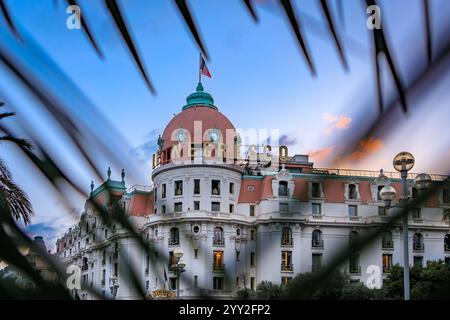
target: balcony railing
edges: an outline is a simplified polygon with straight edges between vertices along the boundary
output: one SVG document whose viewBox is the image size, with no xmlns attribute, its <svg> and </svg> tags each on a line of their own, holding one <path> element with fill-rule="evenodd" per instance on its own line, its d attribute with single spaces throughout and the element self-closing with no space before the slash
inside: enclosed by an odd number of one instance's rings
<svg viewBox="0 0 450 320">
<path fill-rule="evenodd" d="M 83 271 L 87 271 L 88 269 L 88 265 L 82 265 L 81 270 Z"/>
<path fill-rule="evenodd" d="M 225 268 L 225 264 L 215 264 L 214 262 L 213 267 L 213 272 L 224 272 Z"/>
<path fill-rule="evenodd" d="M 288 264 L 282 263 L 281 266 L 281 271 L 286 272 L 293 272 L 293 264 Z"/>
<path fill-rule="evenodd" d="M 312 248 L 319 249 L 323 249 L 324 247 L 324 241 L 322 240 L 312 240 Z"/>
<path fill-rule="evenodd" d="M 423 252 L 424 250 L 424 243 L 420 243 L 418 244 L 413 244 L 413 251 L 418 252 Z"/>
<path fill-rule="evenodd" d="M 223 238 L 213 238 L 213 245 L 218 246 L 224 246 L 225 244 L 225 239 Z"/>
<path fill-rule="evenodd" d="M 169 237 L 168 241 L 168 245 L 171 246 L 175 245 L 179 245 L 179 239 L 170 239 Z"/>
<path fill-rule="evenodd" d="M 393 241 L 383 241 L 382 244 L 382 249 L 385 250 L 390 250 L 394 248 L 394 246 Z"/>
<path fill-rule="evenodd" d="M 282 239 L 281 241 L 281 245 L 284 246 L 293 246 L 293 239 L 291 238 L 289 239 Z"/>
<path fill-rule="evenodd" d="M 390 266 L 383 266 L 383 273 L 390 273 L 392 269 L 392 267 Z"/>
<path fill-rule="evenodd" d="M 350 266 L 349 271 L 350 274 L 360 274 L 361 272 L 361 267 L 359 266 Z"/>
</svg>

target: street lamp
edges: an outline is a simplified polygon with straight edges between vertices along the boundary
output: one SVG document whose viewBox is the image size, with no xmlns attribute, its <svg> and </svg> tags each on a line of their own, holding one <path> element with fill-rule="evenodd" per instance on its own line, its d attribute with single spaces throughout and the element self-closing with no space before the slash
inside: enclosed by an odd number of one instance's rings
<svg viewBox="0 0 450 320">
<path fill-rule="evenodd" d="M 110 289 L 113 300 L 114 299 L 116 298 L 119 286 L 117 276 L 116 278 L 115 276 L 110 278 Z"/>
<path fill-rule="evenodd" d="M 412 169 L 415 163 L 415 160 L 412 154 L 408 152 L 401 152 L 395 156 L 393 160 L 393 165 L 396 170 L 400 172 L 401 176 L 402 190 L 401 203 L 403 204 L 408 200 L 407 179 L 408 171 Z M 408 214 L 403 214 L 403 226 L 404 272 L 404 300 L 410 300 L 409 268 L 409 250 L 408 246 L 409 242 L 408 235 Z M 380 191 L 380 198 L 384 201 L 386 206 L 388 209 L 392 207 L 392 202 L 395 198 L 396 194 L 396 190 L 391 186 L 385 186 Z M 421 191 L 427 188 L 431 181 L 431 178 L 428 174 L 422 173 L 415 178 L 414 183 L 417 189 Z"/>
<path fill-rule="evenodd" d="M 176 250 L 175 248 L 173 255 L 174 255 L 176 259 L 176 264 L 171 268 L 174 268 L 176 272 L 177 276 L 177 299 L 181 298 L 180 297 L 180 277 L 181 273 L 185 271 L 184 269 L 186 265 L 186 263 L 181 259 L 183 255 L 183 251 L 181 249 L 177 248 Z"/>
</svg>

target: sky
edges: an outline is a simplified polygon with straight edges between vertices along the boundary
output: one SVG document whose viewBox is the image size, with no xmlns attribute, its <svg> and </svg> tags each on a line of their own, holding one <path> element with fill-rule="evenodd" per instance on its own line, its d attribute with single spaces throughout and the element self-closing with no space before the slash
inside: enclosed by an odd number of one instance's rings
<svg viewBox="0 0 450 320">
<path fill-rule="evenodd" d="M 385 126 L 387 130 L 362 142 L 357 150 L 337 164 L 335 156 L 345 146 L 349 135 L 378 114 L 373 75 L 373 50 L 371 34 L 366 26 L 367 14 L 361 0 L 344 1 L 344 20 L 337 18 L 337 25 L 349 66 L 349 71 L 343 70 L 317 0 L 293 0 L 318 76 L 311 75 L 281 8 L 275 0 L 254 0 L 260 23 L 254 23 L 241 0 L 191 0 L 189 4 L 210 57 L 207 64 L 213 76 L 203 80 L 204 89 L 212 95 L 219 109 L 240 129 L 278 129 L 284 143 L 288 145 L 290 154 L 309 154 L 316 167 L 345 167 L 392 171 L 392 157 L 399 152 L 407 149 L 417 157 L 414 172 L 447 173 L 450 148 L 448 121 L 450 114 L 450 73 L 445 74 L 427 90 L 410 99 L 410 113 L 406 116 L 395 109 L 395 120 Z M 101 121 L 115 127 L 119 153 L 129 155 L 134 174 L 126 184 L 151 184 L 151 155 L 156 148 L 156 139 L 173 115 L 181 111 L 187 95 L 194 91 L 198 80 L 198 60 L 199 50 L 172 1 L 119 0 L 135 44 L 158 94 L 152 95 L 145 84 L 104 6 L 104 0 L 80 0 L 81 14 L 87 21 L 105 56 L 103 60 L 97 56 L 82 30 L 69 30 L 66 26 L 66 2 L 49 0 L 6 0 L 19 31 L 28 43 L 34 42 L 84 95 L 87 102 L 72 111 L 88 114 L 95 107 L 103 117 L 92 116 L 91 129 L 100 133 Z M 14 179 L 30 197 L 36 214 L 27 230 L 30 235 L 43 235 L 49 247 L 54 249 L 54 241 L 81 215 L 85 200 L 74 194 L 74 216 L 70 216 L 60 199 L 56 198 L 46 182 L 15 148 L 0 144 L 0 153 L 12 172 Z M 382 23 L 402 78 L 407 82 L 411 65 L 425 60 L 424 41 L 421 0 L 380 1 Z M 4 66 L 0 64 L 0 99 L 17 109 L 17 120 L 25 120 L 61 158 L 88 192 L 92 178 L 97 186 L 101 183 L 66 147 L 66 139 L 54 130 L 55 124 L 37 110 L 34 100 Z M 437 30 L 449 29 L 450 2 L 443 0 L 431 0 L 433 40 L 438 38 Z M 0 42 L 8 48 L 16 48 L 15 39 L 0 17 Z M 24 63 L 44 75 L 42 81 L 52 84 L 53 79 L 46 75 L 38 57 L 24 55 Z M 387 98 L 393 93 L 391 75 L 384 70 L 383 80 Z M 109 159 L 100 159 L 100 164 L 106 173 Z M 70 92 L 61 89 L 58 94 L 70 100 Z M 121 168 L 113 168 L 113 178 L 119 179 Z M 331 1 L 333 12 L 336 16 L 335 1 Z"/>
</svg>

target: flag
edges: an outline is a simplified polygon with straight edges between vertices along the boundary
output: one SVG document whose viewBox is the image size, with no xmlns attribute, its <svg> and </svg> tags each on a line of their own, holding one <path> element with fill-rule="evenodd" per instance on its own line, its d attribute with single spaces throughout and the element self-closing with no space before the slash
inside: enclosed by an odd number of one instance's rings
<svg viewBox="0 0 450 320">
<path fill-rule="evenodd" d="M 210 78 L 212 77 L 210 72 L 206 65 L 206 63 L 202 56 L 201 57 L 200 70 L 201 74 Z"/>
</svg>

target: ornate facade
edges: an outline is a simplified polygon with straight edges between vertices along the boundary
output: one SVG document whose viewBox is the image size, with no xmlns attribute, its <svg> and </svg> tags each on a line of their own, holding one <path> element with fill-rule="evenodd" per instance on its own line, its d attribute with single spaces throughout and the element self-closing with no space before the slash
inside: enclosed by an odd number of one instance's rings
<svg viewBox="0 0 450 320">
<path fill-rule="evenodd" d="M 130 284 L 134 272 L 142 288 L 148 294 L 162 288 L 173 290 L 177 285 L 175 249 L 182 249 L 186 267 L 180 278 L 180 294 L 184 299 L 202 296 L 230 297 L 239 289 L 245 288 L 255 289 L 260 281 L 286 282 L 296 274 L 314 271 L 324 265 L 354 237 L 365 230 L 381 224 L 390 214 L 379 197 L 379 190 L 386 185 L 392 185 L 400 194 L 400 182 L 398 173 L 315 168 L 306 155 L 289 156 L 286 146 L 266 147 L 265 151 L 277 151 L 277 155 L 257 154 L 240 159 L 241 139 L 233 125 L 216 107 L 213 99 L 199 83 L 197 91 L 187 97 L 187 103 L 179 114 L 171 120 L 158 140 L 158 150 L 153 158 L 152 182 L 149 187 L 137 186 L 126 188 L 124 171 L 120 181 L 112 180 L 109 170 L 107 181 L 92 191 L 78 225 L 68 231 L 57 243 L 57 254 L 67 265 L 74 264 L 80 266 L 83 285 L 95 289 L 101 295 L 123 299 L 137 298 L 138 294 Z M 411 264 L 423 265 L 429 260 L 442 260 L 450 264 L 450 227 L 449 223 L 450 197 L 448 189 L 444 189 L 421 207 L 411 211 L 409 231 Z M 378 266 L 382 278 L 394 264 L 402 264 L 402 230 L 400 222 L 370 243 L 360 252 L 351 256 L 341 269 L 349 273 L 353 280 L 365 282 L 370 275 L 367 271 L 369 266 Z M 118 205 L 125 209 L 128 221 L 140 232 L 149 250 L 143 249 L 135 238 L 119 223 L 105 224 L 96 210 L 96 205 L 100 205 L 113 215 L 114 207 Z M 95 295 L 87 290 L 81 290 L 80 297 L 84 299 L 95 299 Z M 416 197 L 412 182 L 415 174 L 410 174 L 409 196 Z M 444 180 L 444 176 L 432 175 L 434 180 Z"/>
</svg>

